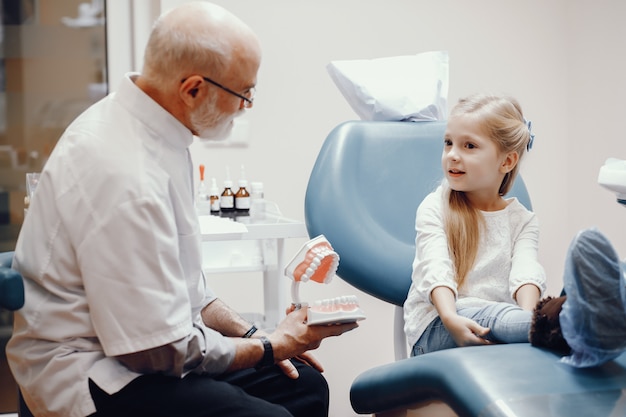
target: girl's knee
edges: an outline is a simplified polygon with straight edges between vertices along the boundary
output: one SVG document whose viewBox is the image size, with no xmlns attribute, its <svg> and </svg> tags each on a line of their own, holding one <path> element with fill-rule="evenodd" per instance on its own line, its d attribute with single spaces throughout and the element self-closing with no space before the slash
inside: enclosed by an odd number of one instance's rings
<svg viewBox="0 0 626 417">
<path fill-rule="evenodd" d="M 424 347 L 416 343 L 413 347 L 411 352 L 411 356 L 413 357 L 418 356 L 424 354 Z"/>
</svg>

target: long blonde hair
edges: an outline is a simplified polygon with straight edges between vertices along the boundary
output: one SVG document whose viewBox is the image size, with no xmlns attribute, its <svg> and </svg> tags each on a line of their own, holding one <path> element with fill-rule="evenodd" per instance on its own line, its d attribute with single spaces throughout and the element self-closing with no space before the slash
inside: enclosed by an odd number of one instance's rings
<svg viewBox="0 0 626 417">
<path fill-rule="evenodd" d="M 512 170 L 505 175 L 499 189 L 499 194 L 504 195 L 510 190 L 519 171 L 520 162 L 529 145 L 530 139 L 530 132 L 523 115 L 521 107 L 514 98 L 504 96 L 486 95 L 473 95 L 460 100 L 451 111 L 450 118 L 460 115 L 472 114 L 477 117 L 485 131 L 503 153 L 516 152 L 519 156 L 518 162 Z M 471 205 L 465 193 L 461 191 L 456 191 L 447 187 L 444 199 L 444 221 L 450 255 L 455 267 L 457 284 L 459 288 L 463 285 L 467 276 L 473 267 L 477 256 L 481 230 L 484 223 L 484 219 L 480 211 Z"/>
</svg>

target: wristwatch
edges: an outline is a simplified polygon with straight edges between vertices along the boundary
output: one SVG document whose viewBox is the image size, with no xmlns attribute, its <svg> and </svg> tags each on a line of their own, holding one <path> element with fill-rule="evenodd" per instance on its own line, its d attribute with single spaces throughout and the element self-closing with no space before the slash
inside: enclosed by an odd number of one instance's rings
<svg viewBox="0 0 626 417">
<path fill-rule="evenodd" d="M 274 365 L 275 361 L 274 360 L 274 355 L 272 346 L 269 340 L 266 336 L 262 336 L 259 338 L 263 344 L 264 349 L 264 353 L 262 358 L 259 363 L 255 367 L 255 369 L 259 369 Z"/>
</svg>

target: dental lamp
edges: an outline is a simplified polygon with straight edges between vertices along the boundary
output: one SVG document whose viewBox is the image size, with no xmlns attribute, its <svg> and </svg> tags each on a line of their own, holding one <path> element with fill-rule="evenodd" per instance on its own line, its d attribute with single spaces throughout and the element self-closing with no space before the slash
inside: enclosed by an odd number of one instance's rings
<svg viewBox="0 0 626 417">
<path fill-rule="evenodd" d="M 622 160 L 614 158 L 608 158 L 605 163 L 600 169 L 598 177 L 598 183 L 602 186 L 612 191 L 616 194 L 617 202 L 626 207 L 626 160 Z"/>
</svg>

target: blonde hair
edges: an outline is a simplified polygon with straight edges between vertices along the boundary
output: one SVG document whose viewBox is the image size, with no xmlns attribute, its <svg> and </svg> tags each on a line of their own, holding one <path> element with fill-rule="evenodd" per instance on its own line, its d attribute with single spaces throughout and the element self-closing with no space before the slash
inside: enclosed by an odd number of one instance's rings
<svg viewBox="0 0 626 417">
<path fill-rule="evenodd" d="M 520 162 L 529 145 L 530 137 L 530 132 L 523 115 L 521 107 L 517 101 L 512 97 L 478 94 L 461 99 L 451 111 L 450 118 L 470 114 L 475 116 L 490 139 L 492 139 L 502 153 L 517 152 L 519 159 L 514 168 L 505 175 L 499 189 L 499 194 L 504 195 L 510 190 L 519 171 Z M 448 248 L 455 267 L 457 284 L 460 289 L 474 265 L 480 240 L 480 234 L 484 223 L 484 219 L 480 211 L 471 205 L 465 193 L 461 191 L 456 191 L 447 187 L 444 199 L 444 212 L 445 230 L 448 241 Z"/>
</svg>

